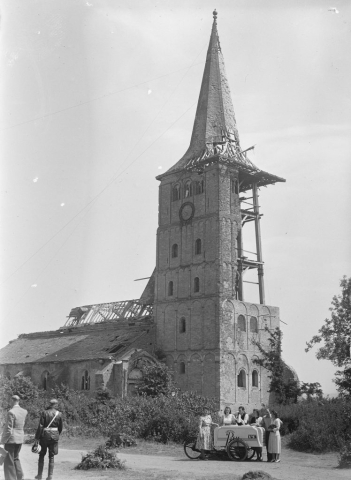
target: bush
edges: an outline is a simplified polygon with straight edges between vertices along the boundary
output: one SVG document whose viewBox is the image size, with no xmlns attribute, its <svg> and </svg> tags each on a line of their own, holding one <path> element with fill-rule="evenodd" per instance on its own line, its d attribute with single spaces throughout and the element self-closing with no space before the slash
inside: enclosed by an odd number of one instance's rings
<svg viewBox="0 0 351 480">
<path fill-rule="evenodd" d="M 317 452 L 338 451 L 340 447 L 339 440 L 346 441 L 351 435 L 351 399 L 337 398 L 335 399 L 325 399 L 321 401 L 316 400 L 304 401 L 298 404 L 282 406 L 277 406 L 277 410 L 280 418 L 283 422 L 281 429 L 281 435 L 292 433 L 289 439 L 288 445 L 295 450 L 302 451 Z"/>
<path fill-rule="evenodd" d="M 351 468 L 351 438 L 350 438 L 346 440 L 339 440 L 339 463 L 338 467 L 341 468 Z"/>
<path fill-rule="evenodd" d="M 93 452 L 89 452 L 82 456 L 82 461 L 74 468 L 78 470 L 80 469 L 84 470 L 93 469 L 99 469 L 99 470 L 111 468 L 114 469 L 125 469 L 125 462 L 118 459 L 116 454 L 109 452 L 105 445 L 99 445 Z"/>
<path fill-rule="evenodd" d="M 127 435 L 123 433 L 119 434 L 118 433 L 116 434 L 112 434 L 105 444 L 106 448 L 111 448 L 128 447 L 137 445 L 136 439 L 134 437 Z"/>
<path fill-rule="evenodd" d="M 269 474 L 270 473 L 263 471 L 260 470 L 256 471 L 250 471 L 244 474 L 242 478 L 242 480 L 270 480 L 274 478 Z"/>
</svg>

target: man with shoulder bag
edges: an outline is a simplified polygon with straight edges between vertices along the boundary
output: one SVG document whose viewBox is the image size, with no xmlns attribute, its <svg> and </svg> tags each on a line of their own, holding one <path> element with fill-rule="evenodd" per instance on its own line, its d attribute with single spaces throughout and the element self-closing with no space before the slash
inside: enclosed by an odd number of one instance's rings
<svg viewBox="0 0 351 480">
<path fill-rule="evenodd" d="M 48 476 L 46 480 L 52 480 L 54 467 L 54 457 L 58 452 L 58 441 L 63 428 L 62 415 L 57 409 L 58 400 L 52 399 L 48 408 L 42 412 L 39 422 L 38 428 L 36 432 L 35 439 L 36 444 L 40 444 L 40 450 L 38 464 L 38 473 L 35 479 L 40 480 L 42 479 L 44 464 L 44 458 L 48 450 L 49 459 Z"/>
</svg>

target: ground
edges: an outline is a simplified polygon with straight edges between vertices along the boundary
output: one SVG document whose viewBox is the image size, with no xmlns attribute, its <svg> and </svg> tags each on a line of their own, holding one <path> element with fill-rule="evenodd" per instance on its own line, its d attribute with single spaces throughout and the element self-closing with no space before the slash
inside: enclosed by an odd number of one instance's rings
<svg viewBox="0 0 351 480">
<path fill-rule="evenodd" d="M 282 460 L 279 464 L 248 462 L 234 462 L 227 460 L 192 461 L 186 458 L 180 444 L 164 445 L 140 441 L 138 446 L 121 449 L 118 453 L 119 458 L 126 461 L 126 470 L 96 471 L 84 471 L 74 470 L 74 466 L 78 464 L 81 459 L 81 454 L 96 447 L 104 439 L 97 439 L 63 438 L 60 444 L 59 454 L 55 459 L 54 480 L 92 480 L 103 479 L 126 480 L 180 480 L 197 479 L 212 480 L 217 477 L 223 480 L 240 480 L 243 474 L 250 470 L 262 470 L 268 472 L 277 480 L 338 480 L 350 478 L 350 470 L 337 470 L 337 454 L 316 455 L 296 452 L 283 446 Z M 20 456 L 26 480 L 33 479 L 36 473 L 38 455 L 31 453 L 31 445 L 23 445 Z M 0 471 L 0 480 L 4 478 L 3 471 Z M 43 478 L 46 478 L 46 464 Z"/>
</svg>

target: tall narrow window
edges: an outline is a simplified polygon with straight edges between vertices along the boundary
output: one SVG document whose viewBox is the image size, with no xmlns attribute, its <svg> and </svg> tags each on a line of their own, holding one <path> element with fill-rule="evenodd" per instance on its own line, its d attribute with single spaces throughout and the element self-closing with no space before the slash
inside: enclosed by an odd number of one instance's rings
<svg viewBox="0 0 351 480">
<path fill-rule="evenodd" d="M 172 247 L 172 258 L 177 258 L 178 256 L 178 244 L 173 244 Z"/>
<path fill-rule="evenodd" d="M 168 296 L 173 296 L 173 281 L 170 281 L 168 285 Z"/>
<path fill-rule="evenodd" d="M 232 188 L 232 192 L 236 194 L 239 194 L 239 184 L 237 179 L 232 179 L 231 184 Z"/>
<path fill-rule="evenodd" d="M 179 365 L 179 374 L 185 374 L 185 364 L 184 362 L 180 362 Z"/>
<path fill-rule="evenodd" d="M 42 375 L 42 384 L 43 390 L 47 390 L 48 388 L 48 381 L 49 373 L 48 371 L 44 371 Z"/>
<path fill-rule="evenodd" d="M 180 186 L 181 185 L 177 184 L 173 187 L 172 194 L 172 201 L 176 201 L 180 199 Z"/>
<path fill-rule="evenodd" d="M 90 376 L 88 371 L 86 370 L 85 370 L 82 376 L 81 387 L 82 390 L 90 390 Z"/>
<path fill-rule="evenodd" d="M 192 181 L 187 181 L 185 185 L 184 196 L 186 198 L 187 198 L 193 195 Z"/>
<path fill-rule="evenodd" d="M 197 239 L 195 242 L 195 255 L 201 254 L 202 247 L 201 243 L 201 239 Z"/>
<path fill-rule="evenodd" d="M 200 291 L 200 281 L 199 277 L 195 277 L 194 280 L 194 292 L 197 293 Z"/>
<path fill-rule="evenodd" d="M 246 320 L 244 316 L 239 314 L 237 323 L 238 325 L 238 329 L 242 331 L 246 331 Z"/>
<path fill-rule="evenodd" d="M 181 333 L 185 333 L 186 331 L 186 321 L 185 317 L 181 317 L 183 318 L 180 318 L 179 331 Z"/>
<path fill-rule="evenodd" d="M 244 370 L 240 370 L 240 371 L 237 378 L 237 386 L 239 387 L 246 388 L 246 374 Z"/>
<path fill-rule="evenodd" d="M 258 333 L 258 325 L 257 318 L 253 316 L 251 316 L 250 321 L 250 332 L 257 333 Z"/>
<path fill-rule="evenodd" d="M 195 195 L 202 194 L 204 190 L 204 181 L 202 180 L 200 181 L 198 181 L 194 182 L 194 191 Z"/>
<path fill-rule="evenodd" d="M 252 375 L 252 386 L 254 387 L 258 387 L 258 372 L 255 370 L 253 370 Z"/>
</svg>

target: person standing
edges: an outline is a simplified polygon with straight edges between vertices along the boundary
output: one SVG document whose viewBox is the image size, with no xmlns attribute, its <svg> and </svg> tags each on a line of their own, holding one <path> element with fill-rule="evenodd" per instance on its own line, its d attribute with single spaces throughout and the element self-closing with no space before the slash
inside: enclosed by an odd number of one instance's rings
<svg viewBox="0 0 351 480">
<path fill-rule="evenodd" d="M 280 427 L 283 422 L 278 418 L 278 413 L 274 410 L 271 411 L 272 419 L 271 431 L 269 436 L 269 440 L 268 449 L 271 455 L 272 459 L 271 461 L 276 463 L 280 462 L 281 444 Z"/>
<path fill-rule="evenodd" d="M 268 449 L 270 432 L 271 434 L 270 425 L 272 424 L 272 420 L 271 416 L 270 411 L 263 403 L 262 405 L 262 424 L 265 429 L 265 439 L 267 454 L 267 462 L 271 462 L 272 460 L 272 456 Z"/>
<path fill-rule="evenodd" d="M 54 468 L 54 457 L 58 452 L 58 447 L 59 435 L 61 434 L 63 426 L 62 415 L 57 409 L 58 402 L 56 399 L 52 399 L 48 408 L 42 412 L 39 422 L 35 437 L 35 442 L 40 443 L 41 449 L 39 454 L 38 467 L 38 475 L 34 478 L 38 480 L 42 479 L 44 464 L 44 458 L 48 450 L 49 452 L 49 457 L 48 476 L 46 480 L 52 480 Z"/>
<path fill-rule="evenodd" d="M 27 414 L 27 410 L 21 408 L 19 404 L 20 398 L 18 395 L 12 395 L 12 407 L 9 411 L 7 417 L 3 430 L 0 442 L 8 453 L 4 462 L 4 472 L 5 480 L 23 480 L 23 472 L 20 461 L 19 455 L 24 439 L 24 425 Z"/>
<path fill-rule="evenodd" d="M 199 458 L 202 460 L 206 460 L 208 459 L 205 454 L 205 452 L 210 452 L 213 448 L 213 441 L 211 429 L 211 425 L 219 425 L 212 421 L 212 417 L 211 416 L 208 408 L 204 407 L 203 410 L 203 415 L 199 419 L 199 427 L 197 439 L 196 444 L 196 449 L 201 450 L 201 455 Z"/>
</svg>

